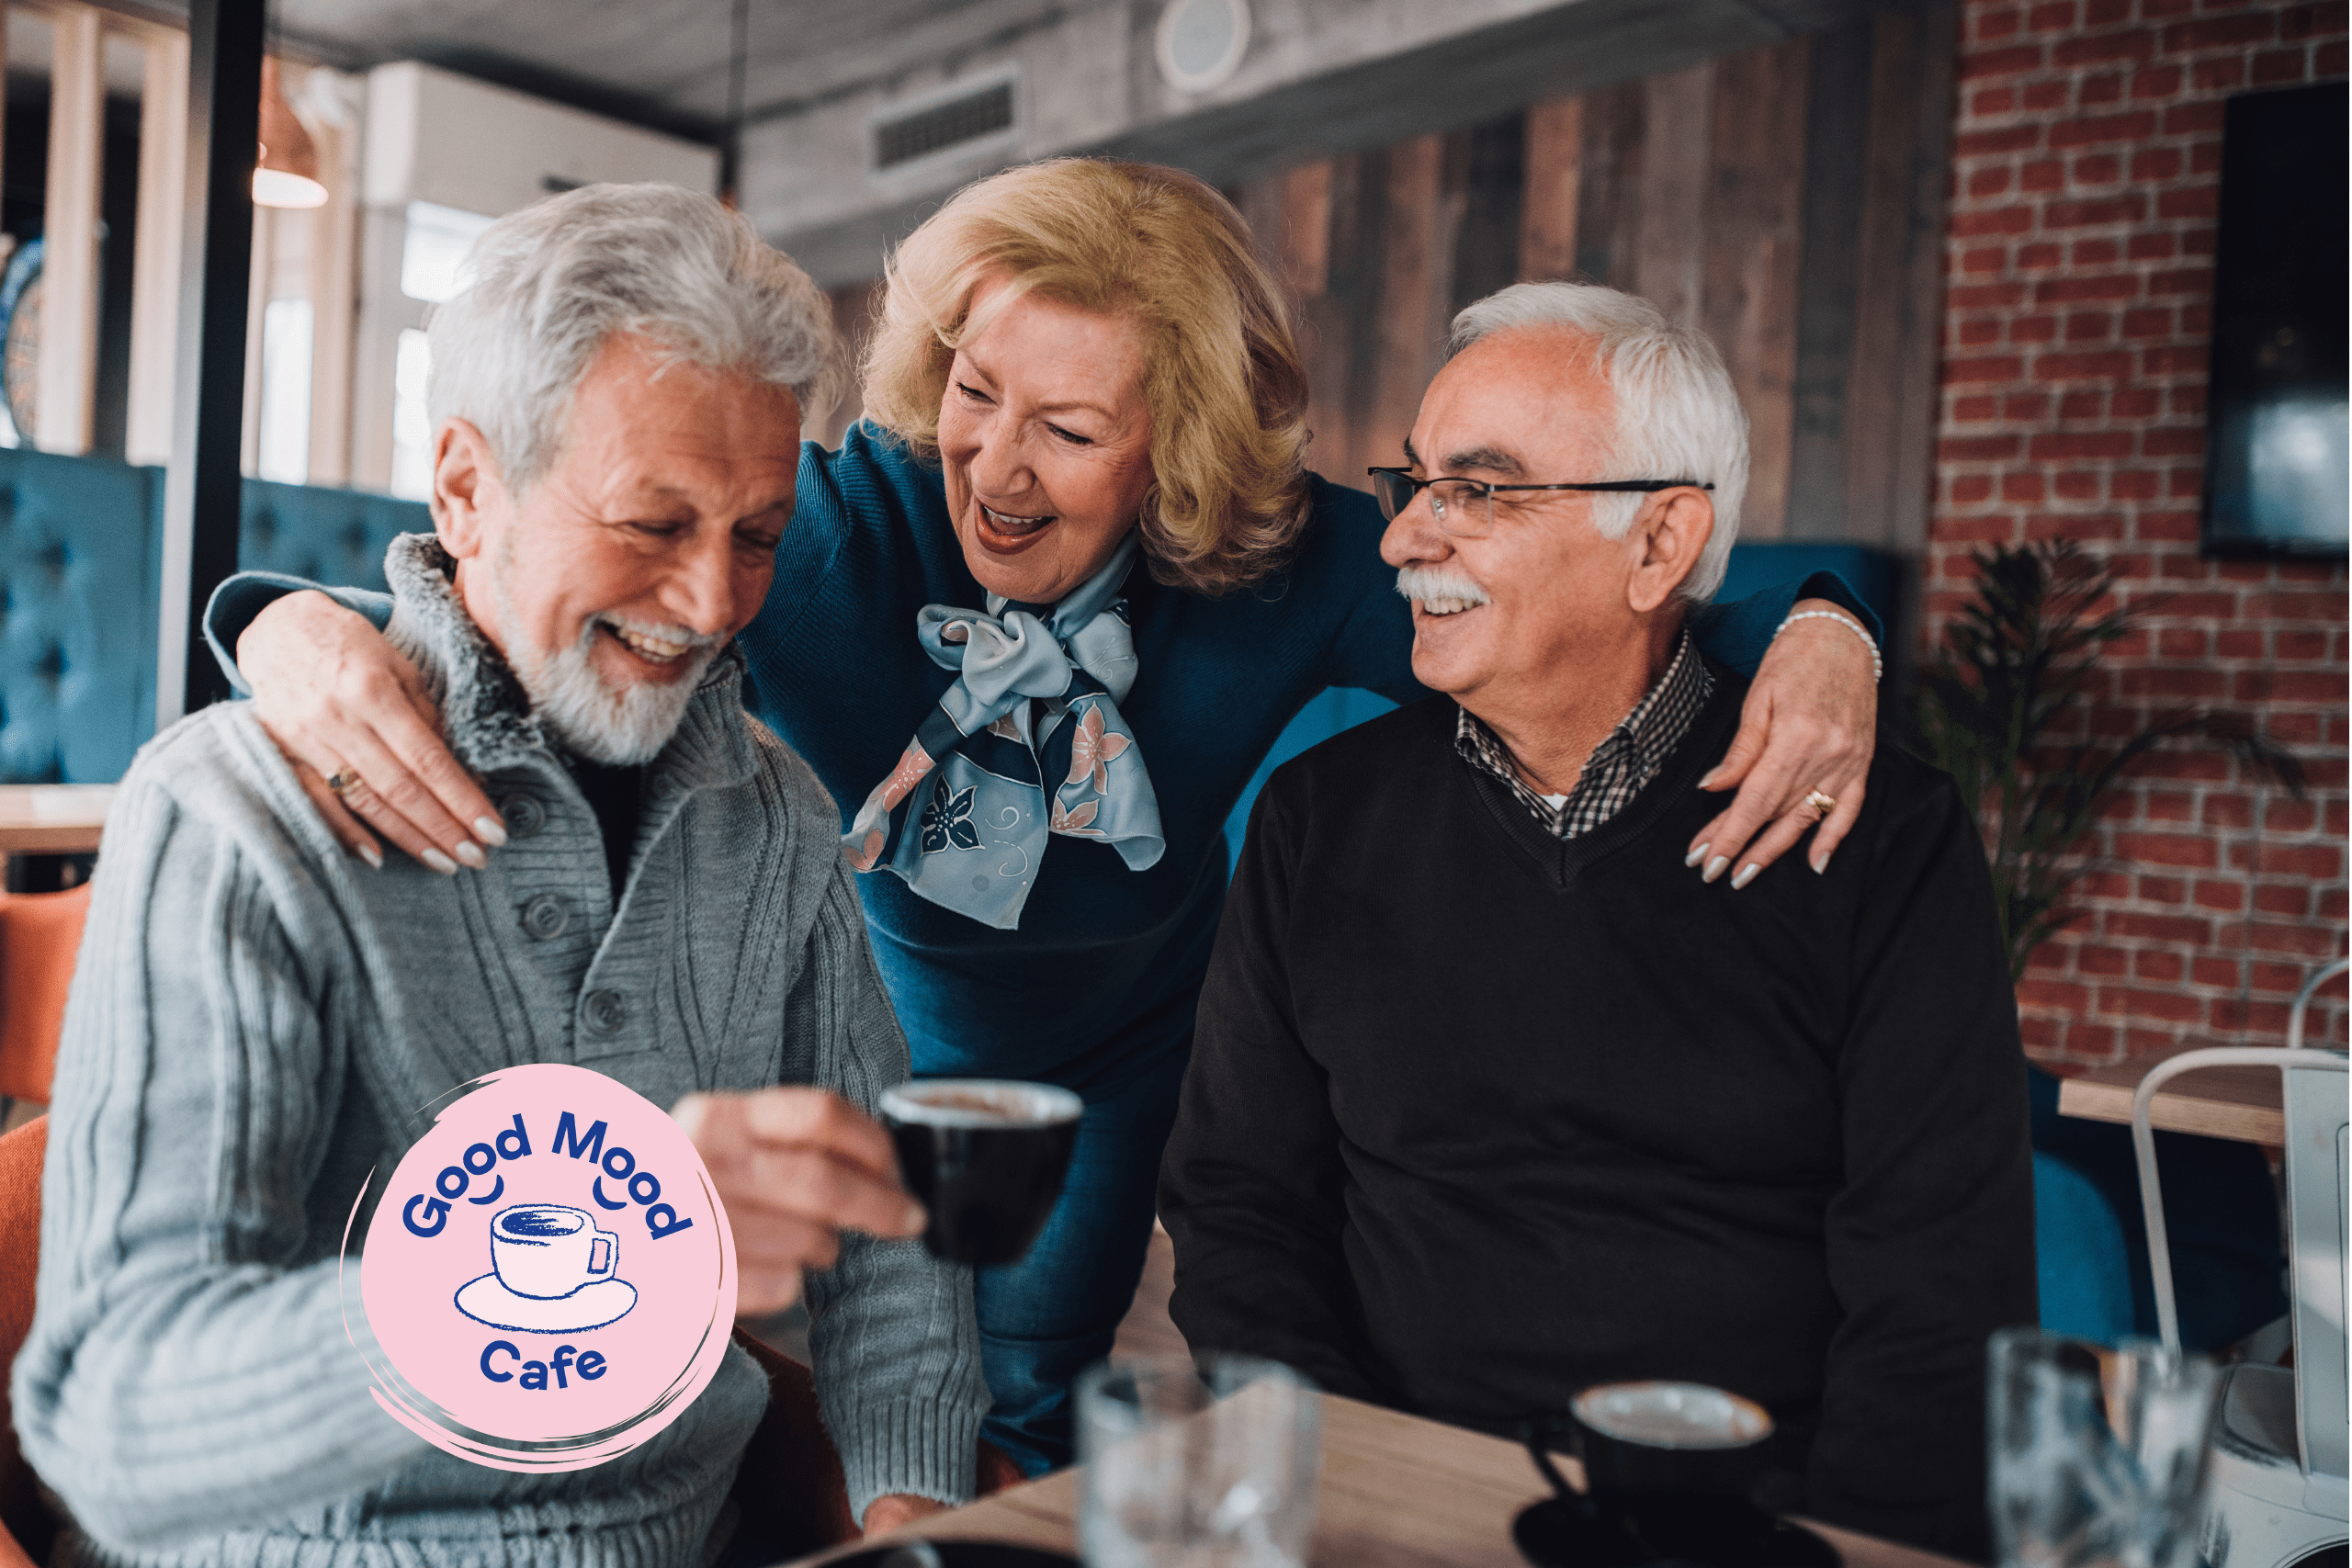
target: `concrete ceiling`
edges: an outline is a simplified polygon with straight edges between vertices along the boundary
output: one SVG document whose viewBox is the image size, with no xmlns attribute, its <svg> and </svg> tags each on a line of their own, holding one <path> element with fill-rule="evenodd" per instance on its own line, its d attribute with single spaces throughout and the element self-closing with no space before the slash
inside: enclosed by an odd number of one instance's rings
<svg viewBox="0 0 2352 1568">
<path fill-rule="evenodd" d="M 355 69 L 414 59 L 697 140 L 716 140 L 726 112 L 735 0 L 274 0 L 271 23 L 285 41 L 332 64 Z M 749 0 L 745 101 L 752 119 L 793 110 L 941 58 L 1005 42 L 1068 10 L 1067 0 Z M 186 15 L 186 0 L 147 0 L 146 7 Z"/>
<path fill-rule="evenodd" d="M 1919 10 L 1932 0 L 1249 0 L 1256 19 L 1246 55 L 1229 81 L 1195 96 L 1170 87 L 1154 65 L 1153 30 L 1167 0 L 749 0 L 741 197 L 760 230 L 829 283 L 870 276 L 881 250 L 965 180 L 1021 159 L 1089 150 L 1179 164 L 1222 183 L 1328 152 L 1375 146 L 1622 79 L 1693 63 L 1883 9 Z M 735 0 L 272 0 L 272 24 L 287 46 L 347 70 L 413 59 L 708 143 L 718 140 L 727 109 Z M 970 157 L 924 160 L 899 175 L 875 165 L 868 147 L 876 116 L 985 73 L 1013 73 L 1022 107 L 1012 133 L 974 144 Z M 187 0 L 101 0 L 107 4 L 186 13 Z"/>
</svg>

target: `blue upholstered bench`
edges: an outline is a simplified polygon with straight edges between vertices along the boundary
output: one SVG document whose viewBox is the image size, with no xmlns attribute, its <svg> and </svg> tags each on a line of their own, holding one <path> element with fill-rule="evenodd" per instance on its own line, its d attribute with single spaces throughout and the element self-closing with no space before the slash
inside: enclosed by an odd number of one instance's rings
<svg viewBox="0 0 2352 1568">
<path fill-rule="evenodd" d="M 120 777 L 138 747 L 153 734 L 159 614 L 163 470 L 100 459 L 0 449 L 0 782 L 107 783 Z M 393 536 L 431 526 L 423 504 L 351 491 L 247 480 L 243 486 L 239 562 L 339 584 L 382 588 L 381 559 Z"/>
</svg>

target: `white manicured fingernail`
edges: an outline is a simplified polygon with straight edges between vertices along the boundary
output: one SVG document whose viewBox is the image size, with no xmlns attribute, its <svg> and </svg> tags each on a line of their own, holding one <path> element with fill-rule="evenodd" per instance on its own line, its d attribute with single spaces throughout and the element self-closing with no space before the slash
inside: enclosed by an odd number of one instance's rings
<svg viewBox="0 0 2352 1568">
<path fill-rule="evenodd" d="M 383 866 L 383 858 L 380 849 L 372 842 L 364 842 L 356 846 L 356 854 L 375 870 L 380 871 Z"/>
<path fill-rule="evenodd" d="M 472 825 L 474 831 L 485 843 L 493 848 L 503 848 L 508 843 L 508 835 L 500 819 L 496 817 L 486 816 L 475 818 Z"/>
<path fill-rule="evenodd" d="M 1719 878 L 1729 863 L 1728 857 L 1715 856 L 1708 863 L 1702 874 L 1702 881 L 1712 883 Z"/>
<path fill-rule="evenodd" d="M 1828 857 L 1826 853 L 1817 853 L 1812 857 L 1810 864 L 1813 870 L 1816 874 L 1825 874 Z"/>
<path fill-rule="evenodd" d="M 458 869 L 458 865 L 447 855 L 435 849 L 426 849 L 421 858 L 430 869 L 446 875 L 455 875 Z"/>
<path fill-rule="evenodd" d="M 1686 856 L 1685 863 L 1686 868 L 1696 867 L 1706 858 L 1712 843 L 1702 842 L 1690 850 Z"/>
<path fill-rule="evenodd" d="M 1758 864 L 1751 863 L 1743 867 L 1732 879 L 1731 886 L 1734 890 L 1742 889 L 1756 878 L 1762 868 Z"/>
<path fill-rule="evenodd" d="M 487 859 L 481 848 L 469 840 L 463 840 L 456 848 L 456 855 L 458 861 L 471 868 L 479 870 L 486 868 Z"/>
</svg>

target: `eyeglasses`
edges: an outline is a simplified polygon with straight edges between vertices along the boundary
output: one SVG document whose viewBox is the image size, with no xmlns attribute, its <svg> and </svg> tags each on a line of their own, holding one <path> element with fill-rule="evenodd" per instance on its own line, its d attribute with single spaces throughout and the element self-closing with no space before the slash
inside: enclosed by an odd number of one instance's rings
<svg viewBox="0 0 2352 1568">
<path fill-rule="evenodd" d="M 1676 488 L 1694 488 L 1712 491 L 1713 485 L 1688 479 L 1638 479 L 1579 483 L 1530 484 L 1500 484 L 1453 477 L 1419 479 L 1404 468 L 1375 467 L 1366 469 L 1384 516 L 1392 521 L 1411 504 L 1418 491 L 1429 491 L 1432 513 L 1442 529 L 1452 537 L 1483 538 L 1492 530 L 1494 496 L 1500 491 L 1547 491 L 1649 492 Z"/>
</svg>

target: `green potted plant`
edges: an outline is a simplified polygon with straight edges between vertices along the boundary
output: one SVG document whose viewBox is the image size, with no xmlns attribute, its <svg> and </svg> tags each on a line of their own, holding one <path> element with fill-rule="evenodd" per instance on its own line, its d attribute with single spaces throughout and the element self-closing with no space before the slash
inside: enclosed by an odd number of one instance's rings
<svg viewBox="0 0 2352 1568">
<path fill-rule="evenodd" d="M 2261 737 L 2244 716 L 2183 708 L 2158 712 L 2129 736 L 2066 746 L 2052 738 L 2075 730 L 2074 717 L 2098 705 L 2092 693 L 2100 653 L 2134 631 L 2154 605 L 2112 609 L 2113 572 L 2070 540 L 1976 551 L 1977 592 L 1947 627 L 1942 644 L 1919 678 L 1917 716 L 1921 749 L 1979 807 L 2013 979 L 2020 977 L 2031 951 L 2080 916 L 2071 894 L 2096 863 L 2081 852 L 2102 810 L 2138 764 L 2167 741 L 2192 737 L 2226 750 L 2300 798 L 2306 776 L 2297 758 Z"/>
</svg>

